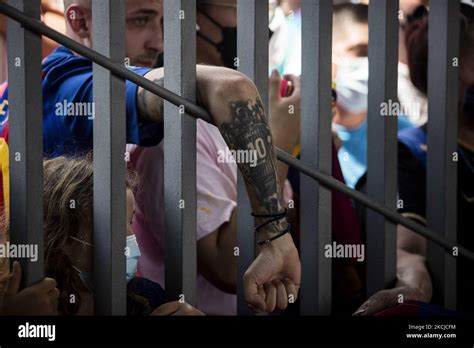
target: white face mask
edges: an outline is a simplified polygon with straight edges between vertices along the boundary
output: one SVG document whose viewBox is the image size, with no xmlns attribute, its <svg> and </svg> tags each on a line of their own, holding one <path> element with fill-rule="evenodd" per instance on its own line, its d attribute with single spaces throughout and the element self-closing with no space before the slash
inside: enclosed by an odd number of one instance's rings
<svg viewBox="0 0 474 348">
<path fill-rule="evenodd" d="M 139 248 L 136 237 L 135 235 L 131 235 L 126 237 L 126 276 L 127 282 L 131 280 L 135 275 L 137 271 L 138 262 L 138 258 L 141 254 Z"/>
<path fill-rule="evenodd" d="M 368 68 L 368 57 L 356 57 L 354 58 L 344 58 L 337 61 L 337 75 L 336 80 L 337 104 L 339 105 L 349 112 L 356 113 L 367 111 L 368 81 L 368 77 L 369 73 Z"/>
</svg>

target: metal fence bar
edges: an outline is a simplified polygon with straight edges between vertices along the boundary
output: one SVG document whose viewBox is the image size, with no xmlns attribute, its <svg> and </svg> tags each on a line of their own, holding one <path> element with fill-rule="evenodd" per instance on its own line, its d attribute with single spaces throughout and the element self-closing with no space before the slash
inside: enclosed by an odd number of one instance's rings
<svg viewBox="0 0 474 348">
<path fill-rule="evenodd" d="M 165 101 L 165 111 L 164 154 L 165 158 L 164 171 L 165 218 L 166 234 L 165 285 L 168 298 L 176 301 L 182 294 L 187 303 L 196 305 L 196 278 L 197 274 L 196 257 L 196 122 L 194 118 L 185 116 L 183 111 L 188 111 Z M 164 44 L 165 84 L 166 88 L 195 103 L 196 59 L 196 6 L 195 1 L 185 0 L 166 0 L 164 4 L 164 31 L 165 35 Z"/>
<path fill-rule="evenodd" d="M 398 0 L 388 0 L 386 1 L 371 1 L 369 7 L 369 84 L 368 107 L 368 159 L 367 194 L 383 205 L 395 211 L 397 199 L 397 117 L 381 116 L 381 104 L 390 101 L 397 102 L 397 72 L 398 50 L 398 36 L 399 25 L 398 20 Z M 368 209 L 367 214 L 367 232 L 366 236 L 367 254 L 367 294 L 370 295 L 386 287 L 395 279 L 396 269 L 396 225 L 383 216 Z"/>
<path fill-rule="evenodd" d="M 302 0 L 302 7 L 302 65 L 301 126 L 301 160 L 309 166 L 329 175 L 332 169 L 331 102 L 331 55 L 327 53 L 332 51 L 332 0 Z M 332 240 L 331 219 L 331 191 L 310 178 L 302 175 L 300 186 L 301 204 L 300 215 L 301 227 L 300 248 L 302 264 L 302 282 L 300 302 L 300 315 L 327 315 L 331 314 L 332 288 L 332 259 L 324 257 L 324 245 L 330 245 Z"/>
<path fill-rule="evenodd" d="M 268 1 L 237 0 L 237 16 L 238 44 L 237 48 L 238 62 L 238 70 L 246 75 L 254 81 L 260 93 L 264 107 L 268 112 L 268 41 L 269 37 L 268 20 L 268 15 L 269 7 Z M 238 172 L 237 189 L 238 192 L 237 197 L 238 220 L 237 227 L 237 244 L 239 249 L 237 290 L 238 300 L 238 315 L 250 315 L 251 312 L 244 298 L 243 284 L 242 278 L 245 272 L 255 257 L 255 237 L 252 233 L 254 222 L 253 217 L 249 214 L 252 210 L 247 194 L 245 182 L 240 172 Z"/>
<path fill-rule="evenodd" d="M 114 75 L 107 69 L 94 63 L 93 68 L 93 91 L 96 114 L 94 120 L 93 134 L 94 198 L 94 251 L 95 313 L 101 315 L 126 315 L 125 243 L 126 237 L 126 213 L 125 177 L 126 167 L 124 152 L 125 148 L 126 129 L 125 114 L 125 81 Z M 114 62 L 124 64 L 125 43 L 124 26 L 125 6 L 123 0 L 94 0 L 92 4 L 93 22 L 93 48 L 108 57 Z"/>
<path fill-rule="evenodd" d="M 458 57 L 459 47 L 459 1 L 432 0 L 430 4 L 429 23 L 428 91 L 429 109 L 428 131 L 427 186 L 427 225 L 451 243 L 455 245 L 457 241 L 457 167 L 453 157 L 457 150 L 458 105 L 458 69 L 453 60 Z M 440 292 L 434 293 L 435 301 L 439 300 L 441 304 L 454 309 L 456 305 L 456 258 L 448 257 L 449 254 L 444 254 L 441 247 L 428 243 L 428 262 L 433 282 L 433 288 Z"/>
<path fill-rule="evenodd" d="M 174 93 L 131 71 L 120 64 L 110 61 L 107 57 L 80 44 L 41 23 L 39 20 L 35 20 L 12 7 L 0 2 L 0 12 L 20 23 L 29 30 L 45 36 L 59 43 L 109 70 L 115 75 L 121 78 L 126 79 L 151 92 L 167 100 L 176 106 L 184 105 L 189 115 L 212 123 L 212 118 L 204 108 Z M 451 256 L 454 245 L 431 229 L 399 214 L 391 207 L 386 207 L 368 196 L 348 187 L 343 183 L 307 165 L 279 148 L 275 148 L 277 159 L 293 167 L 302 173 L 316 180 L 323 186 L 342 193 L 385 217 L 391 222 L 402 225 L 447 250 Z M 457 244 L 459 255 L 474 262 L 474 252 Z"/>
<path fill-rule="evenodd" d="M 8 29 L 9 115 L 15 115 L 10 118 L 10 149 L 9 153 L 10 173 L 10 243 L 15 244 L 31 244 L 37 246 L 38 258 L 36 262 L 20 259 L 23 273 L 23 283 L 28 286 L 39 281 L 44 277 L 43 238 L 43 137 L 42 114 L 43 107 L 41 77 L 41 37 L 35 33 L 25 30 L 20 23 L 8 20 Z M 10 4 L 34 19 L 40 19 L 40 0 L 10 0 Z"/>
</svg>

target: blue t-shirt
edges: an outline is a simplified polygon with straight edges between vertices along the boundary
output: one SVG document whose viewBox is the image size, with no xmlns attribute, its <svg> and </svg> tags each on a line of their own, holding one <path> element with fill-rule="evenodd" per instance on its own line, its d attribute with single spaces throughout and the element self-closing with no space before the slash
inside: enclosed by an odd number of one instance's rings
<svg viewBox="0 0 474 348">
<path fill-rule="evenodd" d="M 348 129 L 340 125 L 332 124 L 338 136 L 342 141 L 342 145 L 338 153 L 338 157 L 346 184 L 353 189 L 359 180 L 365 173 L 367 169 L 367 121 L 365 120 L 360 126 L 354 129 Z M 400 116 L 397 118 L 398 122 L 398 130 L 402 130 L 408 128 L 413 127 L 407 117 Z"/>
<path fill-rule="evenodd" d="M 44 60 L 42 67 L 43 73 L 42 87 L 43 97 L 43 120 L 44 154 L 48 157 L 55 157 L 63 154 L 70 155 L 78 155 L 91 150 L 93 146 L 93 120 L 101 115 L 95 115 L 95 106 L 93 102 L 93 79 L 92 62 L 85 58 L 75 55 L 67 48 L 60 46 Z M 126 142 L 143 146 L 152 146 L 158 144 L 163 139 L 163 124 L 140 121 L 138 114 L 136 96 L 138 86 L 132 82 L 126 81 Z M 145 68 L 130 67 L 131 70 L 140 75 L 144 75 L 152 69 Z M 8 99 L 8 89 L 0 94 L 0 105 L 5 104 Z M 4 122 L 0 122 L 0 134 L 7 120 L 8 114 L 4 114 L 2 118 Z M 8 112 L 8 106 L 3 105 L 2 112 Z"/>
</svg>

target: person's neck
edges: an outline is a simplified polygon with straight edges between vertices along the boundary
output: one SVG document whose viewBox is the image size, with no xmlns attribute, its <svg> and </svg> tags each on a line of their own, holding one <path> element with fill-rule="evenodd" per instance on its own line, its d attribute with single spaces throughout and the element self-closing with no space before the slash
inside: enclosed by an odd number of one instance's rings
<svg viewBox="0 0 474 348">
<path fill-rule="evenodd" d="M 91 39 L 86 38 L 86 39 L 81 38 L 73 32 L 70 28 L 66 28 L 66 36 L 80 44 L 89 48 L 92 48 L 92 43 Z M 82 56 L 76 52 L 72 50 L 70 51 L 72 51 L 74 55 L 78 56 Z"/>
</svg>

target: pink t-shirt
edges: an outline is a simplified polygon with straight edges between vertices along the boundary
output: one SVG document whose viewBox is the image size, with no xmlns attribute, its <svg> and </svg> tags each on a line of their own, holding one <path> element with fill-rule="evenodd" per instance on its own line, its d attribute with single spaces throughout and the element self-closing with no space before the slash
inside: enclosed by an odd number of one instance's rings
<svg viewBox="0 0 474 348">
<path fill-rule="evenodd" d="M 163 165 L 164 155 L 162 142 L 157 147 L 145 148 L 134 145 L 127 145 L 127 150 L 130 154 L 131 167 L 140 175 L 141 189 L 135 196 L 136 200 L 136 210 L 133 225 L 133 229 L 137 237 L 141 254 L 138 264 L 138 271 L 139 275 L 159 283 L 164 287 L 164 216 Z M 197 119 L 197 240 L 203 238 L 216 230 L 223 224 L 229 221 L 233 210 L 236 206 L 237 193 L 236 189 L 237 175 L 237 165 L 233 163 L 219 163 L 218 158 L 218 150 L 225 150 L 227 146 L 218 129 L 204 121 Z M 198 273 L 197 282 L 197 307 L 205 313 L 213 315 L 236 315 L 237 300 L 236 295 L 223 292 Z M 285 202 L 291 197 L 291 188 L 287 180 L 285 187 Z"/>
<path fill-rule="evenodd" d="M 127 145 L 127 150 L 130 154 L 131 167 L 140 175 L 141 189 L 136 195 L 136 210 L 133 225 L 133 229 L 137 237 L 141 253 L 138 265 L 138 272 L 142 276 L 159 283 L 164 287 L 164 214 L 163 167 L 164 163 L 163 142 L 157 146 L 149 148 L 139 147 L 135 145 Z M 220 148 L 225 149 L 225 143 L 217 128 L 198 119 L 197 129 L 197 240 L 201 239 L 214 231 L 223 224 L 229 221 L 232 211 L 236 205 L 236 164 L 217 163 L 217 152 Z M 224 315 L 236 315 L 236 295 L 223 292 L 217 288 L 198 273 L 197 282 L 197 290 L 198 308 L 207 314 Z"/>
</svg>

